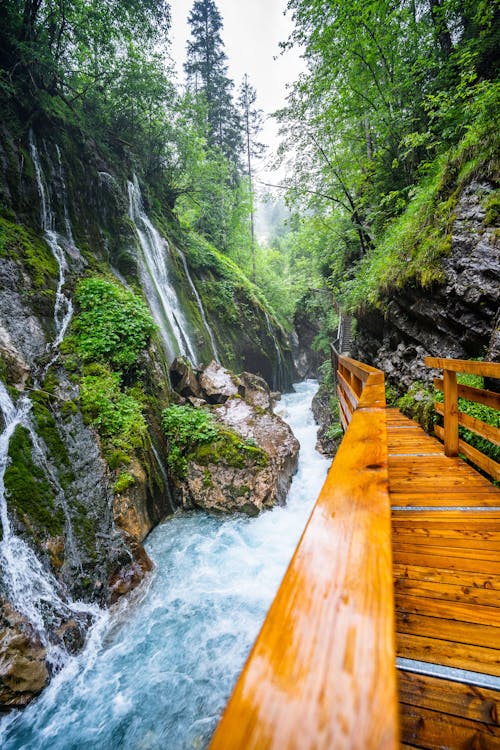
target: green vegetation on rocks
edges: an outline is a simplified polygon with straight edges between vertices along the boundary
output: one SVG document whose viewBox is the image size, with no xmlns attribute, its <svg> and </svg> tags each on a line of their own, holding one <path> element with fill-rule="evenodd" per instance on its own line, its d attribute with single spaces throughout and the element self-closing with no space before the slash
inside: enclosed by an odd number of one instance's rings
<svg viewBox="0 0 500 750">
<path fill-rule="evenodd" d="M 43 471 L 33 460 L 31 439 L 28 430 L 19 425 L 12 436 L 9 447 L 9 457 L 10 461 L 5 472 L 4 480 L 8 498 L 9 507 L 26 527 L 29 533 L 43 540 L 46 534 L 50 536 L 56 536 L 61 535 L 64 527 L 64 516 L 62 510 L 56 507 L 54 492 Z"/>
<path fill-rule="evenodd" d="M 254 440 L 245 440 L 229 429 L 217 424 L 214 418 L 209 412 L 188 406 L 173 405 L 163 411 L 162 416 L 163 430 L 169 446 L 168 466 L 173 476 L 181 479 L 185 476 L 190 459 L 204 466 L 221 463 L 237 468 L 253 465 L 264 468 L 269 460 L 265 451 L 255 445 Z M 211 481 L 208 474 L 207 482 Z"/>
<path fill-rule="evenodd" d="M 119 284 L 103 278 L 89 278 L 79 281 L 75 291 L 75 298 L 80 310 L 73 327 L 77 335 L 76 342 L 77 352 L 85 362 L 104 360 L 116 369 L 125 369 L 136 365 L 141 351 L 145 349 L 155 329 L 154 322 L 145 303 L 136 295 Z"/>
</svg>

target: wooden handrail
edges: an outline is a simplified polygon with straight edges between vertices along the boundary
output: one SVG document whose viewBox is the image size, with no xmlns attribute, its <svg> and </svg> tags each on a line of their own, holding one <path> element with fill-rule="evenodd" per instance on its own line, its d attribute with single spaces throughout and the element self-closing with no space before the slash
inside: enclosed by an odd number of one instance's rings
<svg viewBox="0 0 500 750">
<path fill-rule="evenodd" d="M 372 398 L 371 393 L 372 387 L 384 384 L 384 372 L 346 356 L 338 355 L 337 386 L 337 393 L 339 400 L 339 414 L 344 431 L 346 430 L 356 409 L 361 404 L 360 399 Z M 385 407 L 385 391 L 382 387 L 383 401 Z M 382 406 L 379 393 L 377 405 Z"/>
<path fill-rule="evenodd" d="M 458 398 L 464 398 L 498 410 L 500 409 L 500 395 L 485 389 L 462 385 L 457 382 L 457 372 L 500 379 L 500 363 L 426 357 L 424 361 L 428 368 L 443 369 L 443 378 L 434 379 L 434 387 L 444 393 L 444 403 L 435 402 L 435 409 L 443 417 L 444 427 L 435 425 L 435 433 L 444 443 L 444 451 L 446 456 L 457 456 L 460 452 L 473 463 L 495 479 L 500 481 L 500 464 L 460 438 L 459 433 L 459 426 L 466 428 L 481 437 L 500 446 L 500 429 L 464 413 L 459 410 Z"/>
<path fill-rule="evenodd" d="M 398 721 L 395 654 L 390 512 L 384 378 L 382 373 L 340 356 L 339 361 L 364 383 L 348 429 L 278 592 L 210 745 L 210 750 L 340 750 L 350 748 L 369 750 L 392 750 L 398 747 Z"/>
</svg>

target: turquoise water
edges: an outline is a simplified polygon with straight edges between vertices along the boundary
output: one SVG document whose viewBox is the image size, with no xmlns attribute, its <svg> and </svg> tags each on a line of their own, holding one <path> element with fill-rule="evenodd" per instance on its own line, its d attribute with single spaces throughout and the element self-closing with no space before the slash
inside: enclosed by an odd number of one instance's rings
<svg viewBox="0 0 500 750">
<path fill-rule="evenodd" d="M 86 649 L 66 665 L 43 694 L 22 713 L 11 714 L 0 722 L 0 746 L 5 750 L 25 748 L 40 750 L 115 750 L 201 750 L 206 747 L 284 573 L 324 479 L 329 462 L 314 451 L 316 430 L 309 407 L 317 385 L 313 380 L 296 385 L 296 393 L 285 395 L 276 410 L 288 421 L 301 444 L 299 470 L 294 479 L 287 505 L 252 519 L 244 517 L 217 518 L 198 513 L 177 515 L 157 527 L 148 538 L 147 548 L 156 568 L 143 587 L 109 613 L 104 613 L 90 635 Z"/>
</svg>

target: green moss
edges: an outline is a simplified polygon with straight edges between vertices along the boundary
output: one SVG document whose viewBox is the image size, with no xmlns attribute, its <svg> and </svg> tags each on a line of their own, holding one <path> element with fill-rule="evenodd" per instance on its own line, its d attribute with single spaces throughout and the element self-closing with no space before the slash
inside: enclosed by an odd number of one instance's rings
<svg viewBox="0 0 500 750">
<path fill-rule="evenodd" d="M 174 476 L 181 478 L 185 476 L 189 460 L 205 466 L 222 463 L 235 468 L 242 468 L 249 466 L 266 467 L 270 461 L 267 453 L 256 445 L 253 440 L 244 440 L 234 432 L 217 424 L 209 412 L 191 407 L 174 405 L 162 412 L 162 424 L 165 436 L 168 442 L 169 452 L 167 462 L 170 470 Z M 205 480 L 212 481 L 207 479 L 209 473 L 205 473 Z"/>
<path fill-rule="evenodd" d="M 9 510 L 15 512 L 17 516 L 33 534 L 56 536 L 62 534 L 64 526 L 64 516 L 62 510 L 55 507 L 55 497 L 50 485 L 46 479 L 43 471 L 34 463 L 32 455 L 32 447 L 29 433 L 24 427 L 18 426 L 12 437 L 9 446 L 9 454 L 10 462 L 5 472 L 4 480 L 7 493 Z"/>
<path fill-rule="evenodd" d="M 122 493 L 131 486 L 135 483 L 135 479 L 132 474 L 126 472 L 122 472 L 118 477 L 114 484 L 113 488 L 115 493 L 118 494 Z"/>
<path fill-rule="evenodd" d="M 83 416 L 87 423 L 97 429 L 102 440 L 105 457 L 109 460 L 116 462 L 117 452 L 126 456 L 133 455 L 136 449 L 143 447 L 147 436 L 147 426 L 142 411 L 142 405 L 137 398 L 137 393 L 133 394 L 128 390 L 122 388 L 120 374 L 111 371 L 103 365 L 94 364 L 86 368 L 80 384 L 80 396 Z M 119 462 L 124 463 L 124 459 Z"/>
<path fill-rule="evenodd" d="M 34 391 L 31 396 L 37 432 L 43 440 L 57 468 L 61 486 L 66 490 L 75 477 L 71 467 L 71 463 L 64 443 L 60 436 L 54 417 L 50 409 L 50 397 L 45 393 L 41 391 Z"/>
<path fill-rule="evenodd" d="M 433 392 L 423 383 L 417 381 L 413 384 L 405 395 L 398 400 L 397 404 L 402 413 L 412 419 L 414 419 L 428 432 L 432 434 L 436 420 L 436 413 L 434 407 L 435 396 Z"/>
<path fill-rule="evenodd" d="M 76 402 L 72 400 L 68 400 L 63 402 L 60 407 L 61 417 L 66 420 L 68 420 L 79 411 Z"/>
<path fill-rule="evenodd" d="M 486 213 L 484 221 L 485 226 L 498 226 L 500 223 L 500 191 L 497 190 L 489 196 L 486 202 L 485 207 Z"/>
<path fill-rule="evenodd" d="M 344 308 L 353 312 L 363 310 L 369 304 L 383 307 L 393 291 L 408 284 L 416 284 L 425 288 L 444 281 L 443 258 L 449 254 L 452 246 L 452 232 L 457 204 L 463 190 L 477 174 L 489 175 L 490 152 L 480 137 L 473 143 L 466 137 L 457 147 L 440 156 L 427 166 L 426 174 L 412 190 L 410 200 L 406 209 L 401 215 L 392 220 L 376 240 L 372 249 L 346 274 L 343 268 L 344 278 L 340 278 L 340 293 Z M 500 213 L 500 203 L 496 192 L 487 200 L 485 225 L 497 224 Z"/>
<path fill-rule="evenodd" d="M 30 230 L 21 225 L 12 222 L 0 216 L 0 258 L 10 258 L 22 263 L 26 270 L 32 285 L 38 291 L 53 297 L 53 292 L 50 287 L 58 275 L 58 267 L 56 261 L 47 245 Z"/>
<path fill-rule="evenodd" d="M 97 560 L 97 541 L 96 537 L 97 531 L 97 522 L 89 513 L 87 508 L 83 503 L 76 501 L 73 505 L 73 527 L 76 537 L 90 559 Z"/>
<path fill-rule="evenodd" d="M 233 432 L 227 429 L 219 428 L 217 439 L 212 442 L 198 446 L 188 454 L 188 460 L 192 460 L 199 464 L 204 465 L 224 463 L 225 465 L 241 469 L 251 465 L 262 469 L 269 465 L 269 457 L 264 450 L 249 443 Z"/>
</svg>

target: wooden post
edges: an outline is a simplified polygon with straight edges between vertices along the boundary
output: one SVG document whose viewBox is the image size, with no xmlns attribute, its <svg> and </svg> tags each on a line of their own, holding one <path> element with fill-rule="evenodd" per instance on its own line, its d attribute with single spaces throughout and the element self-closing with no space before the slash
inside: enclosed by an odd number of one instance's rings
<svg viewBox="0 0 500 750">
<path fill-rule="evenodd" d="M 443 373 L 444 377 L 444 450 L 446 456 L 457 456 L 459 445 L 458 422 L 458 393 L 456 372 L 444 369 Z"/>
</svg>

